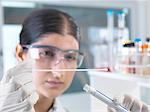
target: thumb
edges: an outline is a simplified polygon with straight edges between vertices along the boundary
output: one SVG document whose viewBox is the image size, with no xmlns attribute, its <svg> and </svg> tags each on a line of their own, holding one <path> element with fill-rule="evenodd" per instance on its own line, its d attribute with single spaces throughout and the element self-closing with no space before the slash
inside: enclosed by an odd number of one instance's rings
<svg viewBox="0 0 150 112">
<path fill-rule="evenodd" d="M 108 106 L 107 107 L 107 112 L 116 112 L 116 110 Z"/>
<path fill-rule="evenodd" d="M 150 105 L 148 105 L 144 103 L 142 107 L 142 112 L 150 112 Z"/>
<path fill-rule="evenodd" d="M 121 95 L 121 97 L 119 94 L 117 97 L 116 95 L 113 99 L 113 101 L 117 104 L 122 104 L 124 98 L 125 97 Z"/>
</svg>

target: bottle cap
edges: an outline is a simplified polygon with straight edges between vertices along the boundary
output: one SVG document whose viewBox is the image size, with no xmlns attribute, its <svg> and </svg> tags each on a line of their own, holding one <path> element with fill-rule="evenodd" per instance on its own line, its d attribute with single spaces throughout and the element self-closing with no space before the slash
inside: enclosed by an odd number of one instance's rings
<svg viewBox="0 0 150 112">
<path fill-rule="evenodd" d="M 134 42 L 138 42 L 137 43 L 142 41 L 141 38 L 134 38 Z"/>
</svg>

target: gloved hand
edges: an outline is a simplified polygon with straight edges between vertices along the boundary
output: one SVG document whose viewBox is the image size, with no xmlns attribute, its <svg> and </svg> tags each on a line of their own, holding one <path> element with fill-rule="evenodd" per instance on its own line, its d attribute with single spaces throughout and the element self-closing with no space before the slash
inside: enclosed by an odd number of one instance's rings
<svg viewBox="0 0 150 112">
<path fill-rule="evenodd" d="M 123 106 L 128 110 L 130 111 L 128 112 L 150 112 L 150 106 L 146 104 L 141 101 L 140 101 L 135 98 L 128 95 L 123 95 L 125 96 L 121 99 L 115 99 L 113 100 L 118 100 L 118 102 L 121 102 L 122 106 Z M 110 107 L 108 107 L 108 112 L 117 112 L 117 111 Z M 123 101 L 120 101 L 121 100 Z"/>
<path fill-rule="evenodd" d="M 34 84 L 32 82 L 32 65 L 30 61 L 25 61 L 18 64 L 18 65 L 9 70 L 7 74 L 3 76 L 3 77 L 0 83 L 0 112 L 31 112 L 33 108 L 32 108 L 34 104 L 35 104 L 38 99 L 38 95 L 35 90 Z"/>
</svg>

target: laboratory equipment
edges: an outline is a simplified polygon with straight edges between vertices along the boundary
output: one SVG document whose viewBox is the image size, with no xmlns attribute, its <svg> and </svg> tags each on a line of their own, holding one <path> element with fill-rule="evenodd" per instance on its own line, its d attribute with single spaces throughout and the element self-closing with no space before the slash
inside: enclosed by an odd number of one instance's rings
<svg viewBox="0 0 150 112">
<path fill-rule="evenodd" d="M 112 10 L 108 10 L 107 13 L 107 23 L 108 37 L 108 42 L 109 54 L 108 52 L 109 58 L 109 68 L 112 70 L 114 70 L 114 49 L 113 51 L 114 47 L 114 42 L 113 44 L 114 40 L 114 11 Z"/>
<path fill-rule="evenodd" d="M 83 88 L 83 90 L 91 94 L 97 98 L 105 103 L 109 106 L 115 109 L 116 110 L 118 111 L 116 112 L 129 112 L 129 111 L 115 100 L 114 100 L 107 96 L 103 93 L 90 86 L 86 84 Z"/>
</svg>

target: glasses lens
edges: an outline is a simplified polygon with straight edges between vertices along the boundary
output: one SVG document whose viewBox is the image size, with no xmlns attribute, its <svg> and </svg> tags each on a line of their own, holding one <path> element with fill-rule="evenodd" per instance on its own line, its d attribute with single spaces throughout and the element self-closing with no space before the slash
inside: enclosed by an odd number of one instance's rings
<svg viewBox="0 0 150 112">
<path fill-rule="evenodd" d="M 81 53 L 79 53 L 78 58 L 78 69 L 82 64 L 84 59 L 84 55 Z"/>
<path fill-rule="evenodd" d="M 70 50 L 69 52 L 69 50 L 65 53 L 64 57 L 67 64 L 68 62 L 68 66 L 69 64 L 73 67 L 76 68 L 80 67 L 80 66 L 82 63 L 84 57 L 83 56 L 80 52 L 74 50 Z"/>
<path fill-rule="evenodd" d="M 63 65 L 63 69 L 75 69 L 79 67 L 82 63 L 83 59 L 83 54 L 76 50 L 65 50 L 65 51 L 55 47 L 51 46 L 32 46 L 30 49 L 30 54 L 32 59 L 34 59 L 34 65 L 35 69 L 49 69 L 53 67 L 51 66 L 56 66 L 57 64 L 61 64 Z"/>
</svg>

